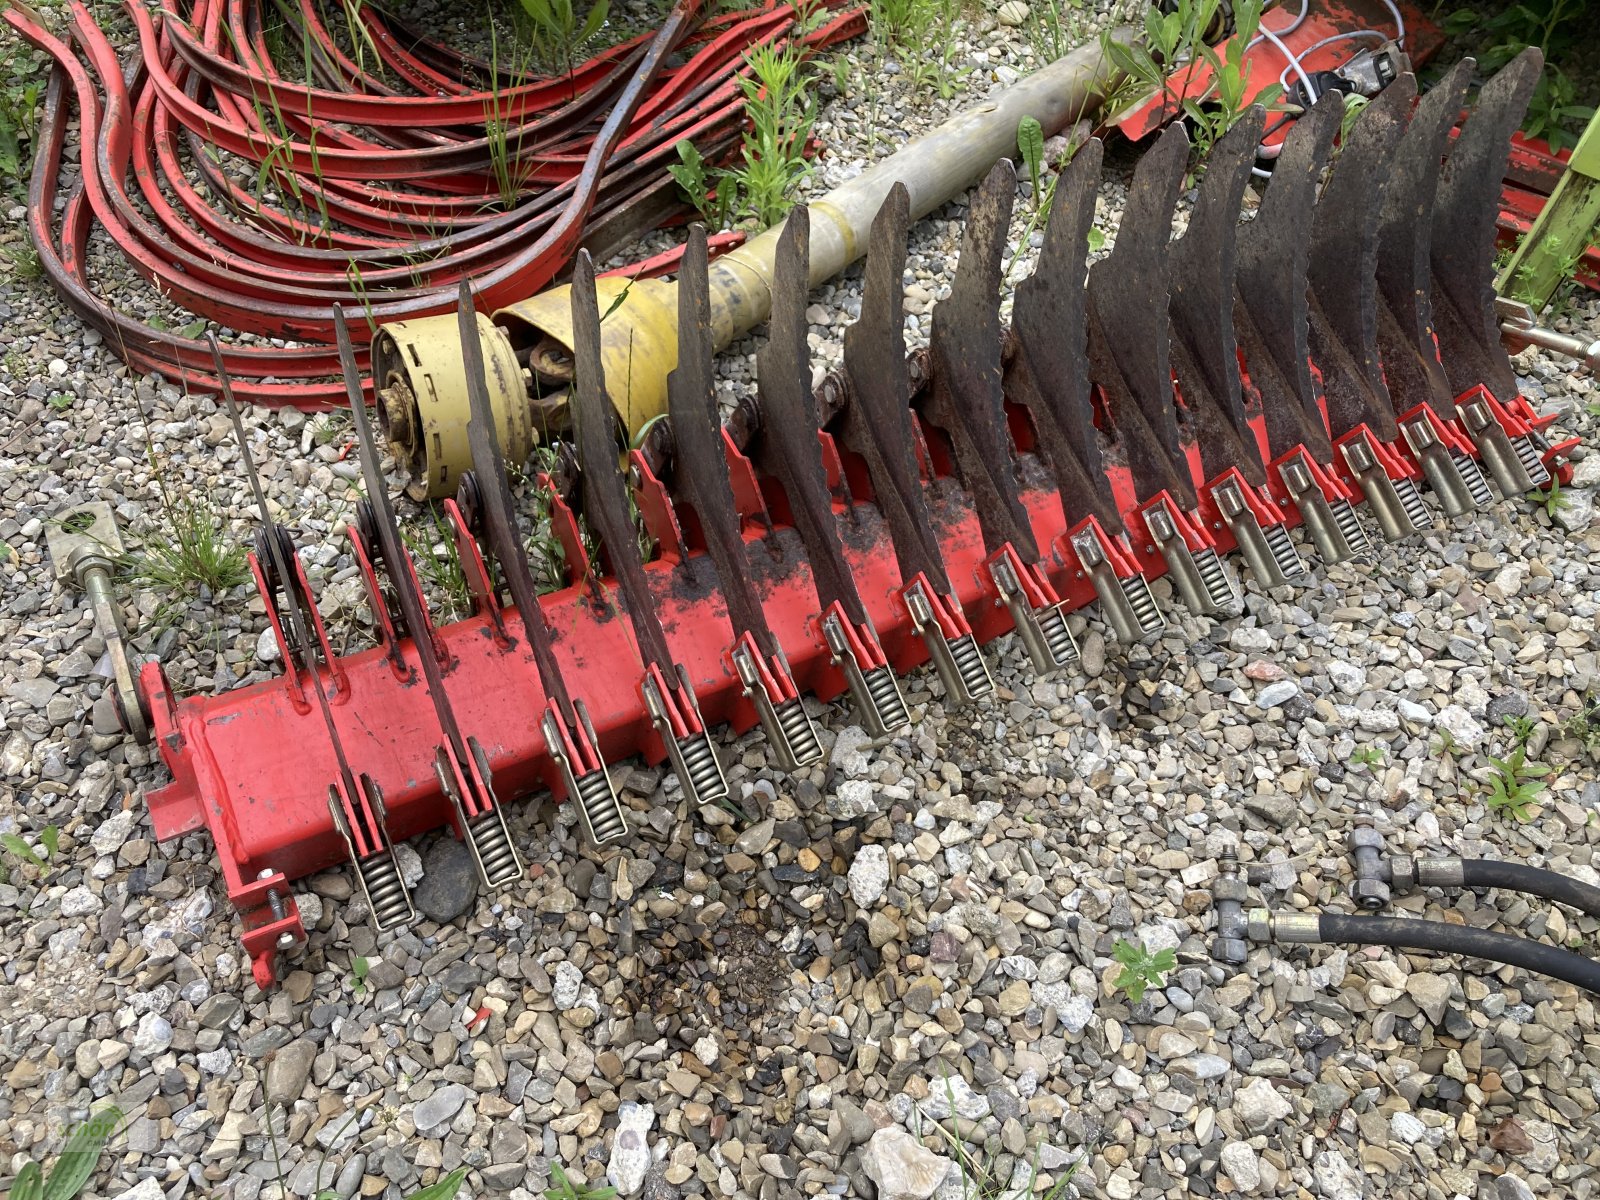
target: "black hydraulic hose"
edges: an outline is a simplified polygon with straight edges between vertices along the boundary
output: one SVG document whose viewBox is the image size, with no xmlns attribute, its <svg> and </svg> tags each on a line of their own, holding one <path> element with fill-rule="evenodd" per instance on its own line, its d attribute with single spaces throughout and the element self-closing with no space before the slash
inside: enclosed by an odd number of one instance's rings
<svg viewBox="0 0 1600 1200">
<path fill-rule="evenodd" d="M 1483 859 L 1463 859 L 1460 864 L 1463 887 L 1506 889 L 1525 893 L 1567 905 L 1600 918 L 1600 888 L 1558 872 L 1514 862 Z"/>
<path fill-rule="evenodd" d="M 1458 954 L 1517 966 L 1529 971 L 1559 979 L 1600 995 L 1600 961 L 1522 937 L 1440 922 L 1411 919 L 1323 913 L 1317 917 L 1318 940 L 1322 942 L 1386 946 Z"/>
</svg>

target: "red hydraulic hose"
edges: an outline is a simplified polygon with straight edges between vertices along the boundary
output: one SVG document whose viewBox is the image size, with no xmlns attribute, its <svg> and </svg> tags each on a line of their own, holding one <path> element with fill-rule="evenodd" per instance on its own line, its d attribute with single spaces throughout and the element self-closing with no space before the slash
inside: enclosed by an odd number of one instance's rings
<svg viewBox="0 0 1600 1200">
<path fill-rule="evenodd" d="M 660 30 L 618 44 L 550 79 L 516 75 L 431 41 L 366 3 L 350 36 L 386 78 L 338 44 L 313 0 L 269 0 L 303 42 L 294 80 L 270 57 L 262 0 L 164 0 L 155 8 L 124 0 L 137 36 L 137 58 L 125 64 L 82 0 L 71 0 L 71 44 L 50 31 L 26 5 L 10 4 L 0 17 L 58 64 L 46 96 L 30 188 L 29 227 L 48 277 L 73 308 L 136 370 L 164 372 L 201 391 L 216 388 L 206 344 L 127 318 L 98 295 L 87 252 L 93 229 L 160 294 L 205 319 L 259 338 L 223 352 L 241 399 L 314 408 L 343 401 L 331 333 L 333 305 L 359 308 L 374 322 L 432 315 L 453 309 L 458 281 L 471 277 L 480 309 L 494 309 L 541 290 L 564 273 L 579 244 L 616 247 L 680 207 L 667 169 L 685 138 L 715 162 L 736 150 L 743 122 L 739 82 L 750 47 L 797 38 L 815 48 L 860 34 L 865 20 L 843 0 L 828 0 L 831 18 L 801 37 L 791 5 L 772 0 L 748 11 L 701 16 L 701 0 L 680 0 Z M 82 154 L 75 183 L 61 194 L 62 167 L 75 115 Z M 670 253 L 623 270 L 630 275 L 669 272 L 676 260 Z"/>
</svg>

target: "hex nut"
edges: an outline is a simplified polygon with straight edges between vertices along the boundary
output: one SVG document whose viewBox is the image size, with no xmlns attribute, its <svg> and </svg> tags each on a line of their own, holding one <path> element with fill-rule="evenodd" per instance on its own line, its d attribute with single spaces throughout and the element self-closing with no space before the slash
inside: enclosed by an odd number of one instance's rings
<svg viewBox="0 0 1600 1200">
<path fill-rule="evenodd" d="M 1381 851 L 1384 847 L 1384 840 L 1381 834 L 1374 828 L 1368 825 L 1361 825 L 1352 829 L 1347 836 L 1347 848 L 1352 852 L 1362 849 L 1372 849 Z"/>
<path fill-rule="evenodd" d="M 1352 884 L 1350 891 L 1351 897 L 1358 906 L 1370 910 L 1381 908 L 1388 904 L 1391 898 L 1389 885 L 1381 880 L 1364 878 L 1358 878 Z"/>
</svg>

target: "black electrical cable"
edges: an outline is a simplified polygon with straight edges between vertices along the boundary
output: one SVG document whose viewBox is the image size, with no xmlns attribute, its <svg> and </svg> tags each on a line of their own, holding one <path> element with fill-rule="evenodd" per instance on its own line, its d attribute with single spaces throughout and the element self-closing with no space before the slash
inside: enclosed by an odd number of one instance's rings
<svg viewBox="0 0 1600 1200">
<path fill-rule="evenodd" d="M 1600 918 L 1600 888 L 1555 871 L 1512 862 L 1484 859 L 1462 859 L 1461 864 L 1462 882 L 1465 887 L 1505 889 L 1529 894 L 1576 908 Z"/>
<path fill-rule="evenodd" d="M 1586 957 L 1522 937 L 1439 922 L 1410 919 L 1323 913 L 1318 918 L 1319 939 L 1324 942 L 1366 945 L 1380 945 L 1462 955 L 1517 966 L 1529 971 L 1559 979 L 1600 995 L 1600 963 Z"/>
</svg>

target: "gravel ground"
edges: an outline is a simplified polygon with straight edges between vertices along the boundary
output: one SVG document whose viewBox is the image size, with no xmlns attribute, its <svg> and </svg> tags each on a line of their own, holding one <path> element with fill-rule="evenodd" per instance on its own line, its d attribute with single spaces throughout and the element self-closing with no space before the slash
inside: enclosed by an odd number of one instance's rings
<svg viewBox="0 0 1600 1200">
<path fill-rule="evenodd" d="M 524 882 L 376 945 L 344 872 L 316 876 L 297 892 L 312 935 L 279 991 L 253 987 L 204 835 L 156 846 L 140 796 L 166 772 L 105 722 L 99 643 L 81 598 L 51 584 L 44 525 L 66 503 L 107 499 L 137 539 L 160 523 L 152 460 L 170 486 L 209 496 L 233 539 L 247 540 L 254 520 L 225 419 L 212 401 L 127 372 L 40 284 L 0 284 L 9 349 L 0 368 L 0 633 L 6 646 L 0 704 L 0 832 L 61 838 L 43 870 L 8 853 L 0 893 L 0 1184 L 102 1100 L 130 1114 L 89 1194 L 134 1200 L 315 1194 L 398 1198 L 465 1164 L 468 1194 L 530 1200 L 553 1167 L 644 1196 L 1024 1195 L 1072 1174 L 1067 1194 L 1490 1197 L 1594 1195 L 1600 1036 L 1593 999 L 1561 983 L 1444 958 L 1328 948 L 1254 954 L 1239 971 L 1210 962 L 1208 888 L 1223 850 L 1275 866 L 1269 900 L 1295 907 L 1347 907 L 1346 833 L 1371 820 L 1395 850 L 1507 856 L 1597 880 L 1600 788 L 1580 745 L 1560 730 L 1599 678 L 1594 457 L 1555 517 L 1522 500 L 1318 575 L 1304 591 L 1249 594 L 1241 618 L 1191 618 L 1174 605 L 1162 641 L 1119 648 L 1093 612 L 1074 615 L 1081 669 L 1038 682 L 1011 638 L 997 644 L 995 699 L 948 712 L 930 672 L 906 680 L 913 733 L 875 744 L 838 707 L 818 709 L 828 764 L 792 779 L 773 770 L 759 734 L 727 742 L 728 776 L 749 819 L 689 806 L 670 778 L 635 763 L 622 780 L 640 832 L 626 847 L 598 853 L 581 844 L 569 815 L 531 802 L 509 806 L 514 834 L 531 865 Z M 366 645 L 358 588 L 339 535 L 355 495 L 337 424 L 256 410 L 246 416 L 271 499 L 291 516 L 338 638 Z M 139 650 L 158 653 L 181 693 L 225 688 L 272 673 L 260 605 L 241 587 L 221 596 L 136 596 Z M 891 78 L 873 112 L 860 97 L 830 99 L 819 120 L 821 189 L 861 166 L 869 120 L 883 136 L 878 153 L 1030 64 L 1024 39 L 987 21 L 962 35 L 969 91 L 948 104 L 909 98 Z M 1511 896 L 1432 893 L 1400 902 L 1405 912 L 1592 948 L 1598 923 Z M 1546 800 L 1525 825 L 1487 811 L 1478 787 L 1519 713 L 1536 721 L 1531 756 L 1552 766 Z M 915 343 L 952 270 L 962 211 L 951 205 L 914 230 L 907 326 Z M 1562 429 L 1594 437 L 1590 375 L 1533 352 L 1518 359 L 1530 397 L 1565 412 Z M 1113 985 L 1119 939 L 1177 950 L 1178 968 L 1136 1004 Z M 813 347 L 827 363 L 861 300 L 858 272 L 815 293 Z M 719 362 L 730 393 L 749 383 L 756 341 L 747 339 Z M 1600 333 L 1600 303 L 1585 297 L 1561 323 Z M 452 842 L 417 844 L 435 879 L 451 870 Z M 1113 237 L 1123 189 L 1112 168 L 1099 223 Z"/>
</svg>

